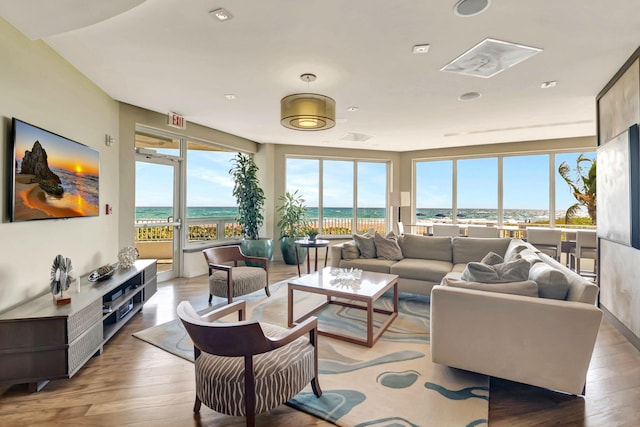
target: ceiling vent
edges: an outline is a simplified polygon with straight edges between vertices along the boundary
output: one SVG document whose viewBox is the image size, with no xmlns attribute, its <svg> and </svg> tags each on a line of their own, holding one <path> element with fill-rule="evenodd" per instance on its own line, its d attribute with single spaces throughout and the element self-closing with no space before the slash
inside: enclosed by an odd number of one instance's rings
<svg viewBox="0 0 640 427">
<path fill-rule="evenodd" d="M 521 62 L 542 51 L 542 49 L 527 46 L 489 38 L 487 38 L 443 67 L 440 71 L 451 72 L 476 77 L 489 78 Z"/>
<path fill-rule="evenodd" d="M 347 133 L 347 134 L 340 138 L 340 140 L 345 141 L 359 142 L 363 142 L 368 140 L 373 137 L 371 136 L 360 133 Z"/>
</svg>

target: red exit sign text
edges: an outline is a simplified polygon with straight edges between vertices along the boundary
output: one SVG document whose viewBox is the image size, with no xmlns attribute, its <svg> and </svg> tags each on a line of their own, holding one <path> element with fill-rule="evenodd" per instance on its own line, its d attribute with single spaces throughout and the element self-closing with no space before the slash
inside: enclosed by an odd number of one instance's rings
<svg viewBox="0 0 640 427">
<path fill-rule="evenodd" d="M 168 115 L 168 125 L 172 127 L 183 129 L 187 128 L 186 127 L 186 121 L 185 117 L 176 113 L 170 112 Z"/>
</svg>

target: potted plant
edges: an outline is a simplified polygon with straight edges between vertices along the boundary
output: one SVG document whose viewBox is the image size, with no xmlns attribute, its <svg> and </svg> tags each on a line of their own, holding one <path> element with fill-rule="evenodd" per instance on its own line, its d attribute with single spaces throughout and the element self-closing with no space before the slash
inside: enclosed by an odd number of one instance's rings
<svg viewBox="0 0 640 427">
<path fill-rule="evenodd" d="M 277 224 L 281 231 L 280 240 L 280 246 L 285 263 L 291 265 L 295 265 L 306 258 L 306 248 L 298 248 L 298 261 L 296 261 L 295 245 L 294 241 L 304 235 L 306 228 L 306 210 L 305 201 L 296 189 L 295 193 L 286 192 L 285 195 L 279 197 L 281 205 L 276 208 L 280 218 Z"/>
<path fill-rule="evenodd" d="M 241 243 L 241 248 L 244 255 L 263 257 L 271 260 L 273 253 L 273 238 L 259 238 L 259 230 L 264 221 L 263 208 L 265 201 L 265 196 L 257 176 L 258 168 L 254 161 L 252 156 L 239 152 L 232 161 L 232 167 L 229 171 L 234 181 L 233 195 L 236 199 L 238 207 L 238 214 L 236 220 L 240 226 L 243 239 Z"/>
</svg>

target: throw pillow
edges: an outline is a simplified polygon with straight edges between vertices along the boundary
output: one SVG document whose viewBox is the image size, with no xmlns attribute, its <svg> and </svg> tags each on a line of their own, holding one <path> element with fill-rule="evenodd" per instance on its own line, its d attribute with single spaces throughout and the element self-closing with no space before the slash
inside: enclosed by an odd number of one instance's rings
<svg viewBox="0 0 640 427">
<path fill-rule="evenodd" d="M 398 244 L 397 239 L 394 233 L 390 232 L 385 237 L 375 232 L 374 238 L 374 242 L 377 255 L 378 259 L 383 259 L 397 261 L 403 259 L 403 255 L 401 250 Z"/>
<path fill-rule="evenodd" d="M 547 298 L 561 300 L 565 300 L 569 289 L 569 283 L 565 274 L 561 271 L 544 262 L 543 262 L 533 264 L 529 271 L 529 279 L 534 281 L 538 284 L 539 296 L 542 298 Z"/>
<path fill-rule="evenodd" d="M 355 242 L 347 242 L 343 244 L 341 252 L 342 256 L 342 259 L 347 260 L 351 260 L 356 259 L 360 257 L 360 251 L 359 251 L 357 246 L 356 246 Z"/>
<path fill-rule="evenodd" d="M 528 280 L 530 265 L 528 261 L 521 259 L 494 265 L 489 265 L 477 262 L 471 262 L 467 264 L 461 276 L 462 280 L 485 283 L 495 283 L 516 282 Z"/>
<path fill-rule="evenodd" d="M 515 255 L 519 253 L 528 248 L 526 244 L 520 239 L 512 239 L 508 246 L 504 256 L 505 261 L 511 261 L 515 259 Z"/>
<path fill-rule="evenodd" d="M 376 250 L 374 240 L 375 231 L 372 229 L 364 234 L 354 234 L 353 238 L 358 249 L 359 249 L 361 258 L 376 258 Z"/>
<path fill-rule="evenodd" d="M 539 262 L 543 262 L 542 260 L 534 250 L 530 249 L 527 249 L 523 250 L 519 253 L 515 254 L 514 259 L 526 259 L 532 265 Z"/>
<path fill-rule="evenodd" d="M 508 294 L 525 296 L 538 298 L 538 286 L 535 281 L 529 280 L 517 282 L 497 283 L 484 283 L 464 281 L 445 277 L 442 282 L 442 286 L 448 286 L 460 288 L 477 290 L 489 292 L 503 293 Z"/>
<path fill-rule="evenodd" d="M 480 262 L 484 264 L 491 265 L 499 264 L 504 263 L 504 259 L 498 254 L 494 252 L 490 252 L 484 256 Z"/>
</svg>

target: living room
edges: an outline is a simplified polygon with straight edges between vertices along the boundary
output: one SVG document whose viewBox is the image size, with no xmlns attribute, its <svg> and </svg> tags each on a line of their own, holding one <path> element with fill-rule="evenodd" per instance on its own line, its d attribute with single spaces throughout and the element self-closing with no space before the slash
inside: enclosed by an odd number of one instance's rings
<svg viewBox="0 0 640 427">
<path fill-rule="evenodd" d="M 4 220 L 0 225 L 4 242 L 0 297 L 0 313 L 48 291 L 48 280 L 52 260 L 59 253 L 73 260 L 75 270 L 84 276 L 102 265 L 116 261 L 119 249 L 134 243 L 133 223 L 135 216 L 135 166 L 134 143 L 137 124 L 174 133 L 176 128 L 167 127 L 167 111 L 147 107 L 143 99 L 139 104 L 117 100 L 61 56 L 42 39 L 30 39 L 4 20 L 0 20 L 0 52 L 5 60 L 0 80 L 2 90 L 3 142 L 8 151 L 11 134 L 11 119 L 15 117 L 92 147 L 100 152 L 100 208 L 98 217 L 78 219 L 13 223 L 8 220 L 8 162 L 2 162 L 4 181 L 1 205 Z M 591 90 L 578 93 L 589 100 L 592 133 L 577 133 L 550 139 L 530 128 L 525 139 L 498 140 L 471 145 L 460 143 L 450 147 L 398 149 L 373 146 L 375 139 L 370 140 L 372 149 L 357 141 L 350 149 L 344 141 L 329 145 L 322 143 L 322 132 L 315 132 L 317 144 L 259 143 L 251 136 L 242 137 L 197 123 L 199 115 L 216 114 L 210 111 L 185 114 L 188 120 L 187 129 L 179 131 L 190 137 L 213 142 L 235 150 L 253 153 L 259 167 L 266 197 L 264 235 L 278 236 L 276 212 L 277 198 L 285 193 L 286 177 L 282 173 L 288 156 L 315 157 L 379 160 L 388 162 L 392 191 L 411 191 L 413 187 L 413 162 L 417 159 L 525 153 L 595 151 L 597 147 L 595 106 L 597 95 L 623 66 L 638 46 L 637 24 L 623 45 L 610 49 L 616 53 L 603 59 L 602 77 Z M 611 291 L 608 308 L 614 310 L 620 305 L 624 306 L 617 319 L 605 321 L 610 346 L 601 348 L 603 353 L 612 352 L 629 363 L 619 372 L 611 372 L 606 380 L 625 384 L 610 390 L 611 398 L 602 397 L 607 406 L 586 407 L 594 418 L 585 418 L 585 423 L 604 425 L 632 425 L 634 421 L 620 414 L 624 394 L 635 394 L 638 386 L 638 359 L 631 344 L 637 342 L 638 336 L 625 339 L 617 331 L 618 323 L 625 323 L 628 330 L 633 330 L 637 317 L 637 289 L 629 290 Z M 172 355 L 161 356 L 161 351 L 141 343 L 131 344 L 134 339 L 123 330 L 115 342 L 105 345 L 105 354 L 94 359 L 82 377 L 65 381 L 71 389 L 99 390 L 100 384 L 91 384 L 90 374 L 104 368 L 99 379 L 104 382 L 117 382 L 117 364 L 131 357 L 139 358 L 140 365 L 152 366 L 154 358 L 174 375 L 193 376 L 193 367 L 189 363 L 171 365 Z M 165 311 L 175 311 L 174 298 L 207 299 L 201 284 L 192 279 L 179 279 L 171 292 L 161 290 L 156 301 L 147 308 L 155 314 L 144 313 L 145 319 L 136 325 L 141 328 L 166 320 Z M 506 387 L 507 393 L 528 393 L 538 398 L 527 409 L 552 413 L 551 407 L 573 405 L 571 411 L 578 411 L 574 402 L 564 396 Z M 103 406 L 100 410 L 110 414 L 120 412 L 130 416 L 138 404 L 145 407 L 144 414 L 151 417 L 152 407 L 135 400 L 128 409 L 122 402 L 112 408 Z M 185 411 L 183 419 L 191 420 L 192 390 L 180 390 L 181 411 Z M 301 86 L 315 92 L 325 76 L 317 68 L 318 82 Z M 142 415 L 138 419 L 111 418 L 115 424 L 146 422 Z M 636 263 L 631 262 L 623 267 L 628 277 L 637 277 Z M 136 351 L 105 359 L 112 349 L 125 350 L 132 346 Z M 277 96 L 268 112 L 278 126 Z M 626 400 L 627 415 L 638 413 L 637 402 Z M 273 277 L 284 280 L 295 270 L 284 268 Z M 22 397 L 33 409 L 16 407 L 32 414 L 36 406 L 26 393 Z M 204 272 L 207 268 L 199 253 L 192 262 Z M 287 418 L 263 419 L 264 425 L 277 425 Z M 169 383 L 163 401 L 168 405 L 173 400 Z M 81 407 L 89 404 L 78 401 L 78 405 L 69 405 L 80 417 Z M 630 311 L 624 301 L 627 291 L 633 296 Z M 477 138 L 504 137 L 500 131 L 491 135 L 477 134 Z M 298 89 L 299 81 L 287 81 L 291 92 Z M 42 422 L 55 424 L 56 418 L 41 418 Z M 111 214 L 104 213 L 106 203 L 114 208 Z M 112 137 L 114 143 L 108 146 L 105 142 L 106 135 Z M 142 385 L 145 373 L 142 368 L 138 373 Z M 301 133 L 292 131 L 294 138 L 301 139 Z M 623 363 L 614 358 L 607 360 L 613 364 Z M 286 79 L 295 80 L 299 77 L 294 73 Z M 100 54 L 86 60 L 99 61 Z M 404 208 L 403 215 L 407 215 L 412 208 Z M 144 53 L 140 53 L 140 62 L 145 62 Z M 575 2 L 575 10 L 580 10 L 580 4 Z M 494 1 L 490 7 L 500 9 Z M 449 14 L 454 2 L 446 8 Z M 214 422 L 225 423 L 223 418 Z"/>
</svg>

